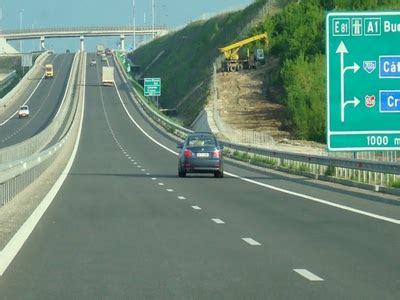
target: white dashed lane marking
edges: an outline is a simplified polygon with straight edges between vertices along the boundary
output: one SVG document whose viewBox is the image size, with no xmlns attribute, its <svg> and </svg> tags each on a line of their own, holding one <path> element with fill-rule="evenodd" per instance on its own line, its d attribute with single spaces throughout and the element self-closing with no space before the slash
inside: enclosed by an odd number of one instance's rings
<svg viewBox="0 0 400 300">
<path fill-rule="evenodd" d="M 316 275 L 305 269 L 294 269 L 292 270 L 304 277 L 311 281 L 323 281 L 325 280 Z"/>
<path fill-rule="evenodd" d="M 191 207 L 195 210 L 200 210 L 202 209 L 198 206 L 193 206 Z"/>
<path fill-rule="evenodd" d="M 171 189 L 167 189 L 168 192 L 173 192 L 175 190 Z"/>
<path fill-rule="evenodd" d="M 164 183 L 158 183 L 159 186 L 164 186 Z"/>
<path fill-rule="evenodd" d="M 182 200 L 186 200 L 187 199 L 183 196 L 178 196 L 178 199 Z"/>
<path fill-rule="evenodd" d="M 251 238 L 242 238 L 242 240 L 249 244 L 253 246 L 260 246 L 261 244 L 253 239 Z"/>
<path fill-rule="evenodd" d="M 153 181 L 156 181 L 158 179 L 156 178 L 152 178 Z"/>
<path fill-rule="evenodd" d="M 217 224 L 225 224 L 225 222 L 220 219 L 213 219 L 211 220 Z"/>
</svg>

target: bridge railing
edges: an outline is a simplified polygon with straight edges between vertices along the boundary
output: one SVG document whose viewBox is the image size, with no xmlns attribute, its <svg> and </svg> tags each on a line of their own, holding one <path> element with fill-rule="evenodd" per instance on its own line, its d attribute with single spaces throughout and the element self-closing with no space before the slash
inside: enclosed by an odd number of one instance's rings
<svg viewBox="0 0 400 300">
<path fill-rule="evenodd" d="M 74 80 L 74 86 L 70 86 L 68 95 L 70 99 L 69 102 L 73 102 L 73 107 L 60 139 L 54 144 L 42 151 L 26 157 L 20 160 L 5 164 L 0 164 L 0 206 L 4 205 L 8 202 L 29 185 L 40 177 L 44 171 L 48 169 L 61 153 L 70 151 L 70 145 L 75 142 L 78 135 L 79 128 L 81 125 L 83 109 L 84 88 L 83 84 L 85 75 L 86 57 L 84 54 L 80 54 L 79 65 L 77 61 L 75 65 L 80 66 L 79 71 L 75 66 L 76 74 Z"/>
<path fill-rule="evenodd" d="M 396 162 L 390 162 L 374 161 L 362 159 L 330 157 L 317 155 L 311 155 L 268 149 L 221 140 L 226 148 L 225 155 L 260 166 L 286 170 L 315 178 L 338 182 L 374 190 L 375 191 L 383 191 L 400 195 L 400 190 L 389 187 L 400 185 L 398 177 L 400 174 L 400 164 Z M 156 122 L 165 128 L 176 137 L 183 139 L 191 130 L 176 124 L 165 116 L 156 111 L 148 102 L 146 98 L 136 90 L 133 86 L 135 82 L 126 72 L 124 68 L 120 66 L 120 62 L 116 61 L 117 68 L 121 75 L 129 84 L 134 100 L 138 102 L 141 108 Z"/>
<path fill-rule="evenodd" d="M 153 26 L 112 26 L 110 27 L 102 26 L 100 27 L 71 27 L 49 28 L 38 28 L 30 29 L 12 30 L 0 31 L 0 36 L 16 35 L 33 34 L 42 35 L 48 33 L 64 32 L 63 33 L 75 32 L 85 34 L 83 33 L 98 32 L 134 32 L 132 31 L 141 32 L 153 32 Z M 165 26 L 155 26 L 154 29 L 155 32 L 170 30 Z"/>
</svg>

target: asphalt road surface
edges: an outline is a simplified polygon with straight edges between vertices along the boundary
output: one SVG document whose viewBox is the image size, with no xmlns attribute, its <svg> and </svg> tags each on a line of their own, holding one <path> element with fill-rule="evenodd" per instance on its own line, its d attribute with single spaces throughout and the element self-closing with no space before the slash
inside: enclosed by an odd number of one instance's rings
<svg viewBox="0 0 400 300">
<path fill-rule="evenodd" d="M 98 66 L 88 67 L 86 87 L 85 112 L 79 147 L 74 163 L 66 180 L 49 208 L 18 254 L 0 278 L 0 299 L 400 299 L 400 293 L 400 207 L 397 201 L 386 201 L 379 195 L 322 184 L 298 176 L 286 176 L 274 171 L 263 173 L 226 162 L 226 177 L 218 180 L 210 175 L 190 175 L 186 178 L 177 178 L 176 144 L 147 123 L 132 103 L 120 78 L 116 76 L 119 95 L 114 87 L 100 87 L 100 69 L 102 64 L 98 58 Z"/>
</svg>

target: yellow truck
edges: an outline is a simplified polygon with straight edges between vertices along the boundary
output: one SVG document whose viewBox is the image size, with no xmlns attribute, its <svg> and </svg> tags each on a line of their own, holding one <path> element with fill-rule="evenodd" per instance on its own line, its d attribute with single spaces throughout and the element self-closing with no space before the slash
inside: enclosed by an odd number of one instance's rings
<svg viewBox="0 0 400 300">
<path fill-rule="evenodd" d="M 249 49 L 247 49 L 247 57 L 244 59 L 240 59 L 239 55 L 239 51 L 242 47 L 257 41 L 264 41 L 266 44 L 268 41 L 268 37 L 266 32 L 262 34 L 256 35 L 226 46 L 222 48 L 219 48 L 220 53 L 223 54 L 225 59 L 222 66 L 224 71 L 231 72 L 239 71 L 245 68 L 255 68 L 257 62 L 261 63 L 261 64 L 265 63 L 264 53 L 263 49 L 255 49 L 253 58 L 250 57 Z"/>
<path fill-rule="evenodd" d="M 45 78 L 53 78 L 54 76 L 54 72 L 53 65 L 51 64 L 46 64 L 45 67 Z"/>
</svg>

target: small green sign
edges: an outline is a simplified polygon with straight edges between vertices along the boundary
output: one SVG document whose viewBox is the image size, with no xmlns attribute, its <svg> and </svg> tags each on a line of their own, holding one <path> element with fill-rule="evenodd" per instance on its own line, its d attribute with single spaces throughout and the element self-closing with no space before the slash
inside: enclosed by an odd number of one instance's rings
<svg viewBox="0 0 400 300">
<path fill-rule="evenodd" d="M 327 139 L 328 149 L 332 151 L 392 150 L 400 150 L 400 12 L 344 12 L 338 13 L 327 13 L 326 20 L 326 57 L 327 79 Z"/>
<path fill-rule="evenodd" d="M 145 78 L 144 81 L 144 94 L 146 97 L 153 96 L 161 96 L 161 79 L 159 78 Z"/>
</svg>

